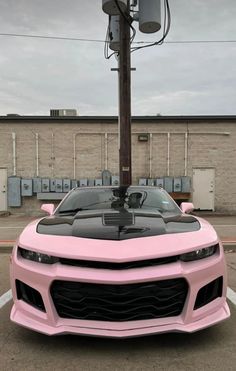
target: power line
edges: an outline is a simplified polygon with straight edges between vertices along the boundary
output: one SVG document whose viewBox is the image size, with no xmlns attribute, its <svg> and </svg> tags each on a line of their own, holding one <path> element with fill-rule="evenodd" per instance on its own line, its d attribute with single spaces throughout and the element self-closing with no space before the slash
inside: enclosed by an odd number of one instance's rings
<svg viewBox="0 0 236 371">
<path fill-rule="evenodd" d="M 0 33 L 0 36 L 15 37 L 35 38 L 44 39 L 60 40 L 71 41 L 91 42 L 103 43 L 105 42 L 104 40 L 92 39 L 83 38 L 69 37 L 52 36 L 36 35 L 23 34 L 9 33 Z"/>
<path fill-rule="evenodd" d="M 54 40 L 69 41 L 87 42 L 98 43 L 109 43 L 109 41 L 105 41 L 100 39 L 91 39 L 85 38 L 69 37 L 55 36 L 33 35 L 28 34 L 8 33 L 0 33 L 0 36 L 11 37 L 33 38 Z M 214 43 L 236 43 L 236 40 L 177 40 L 175 41 L 164 41 L 164 44 L 195 44 Z M 133 44 L 149 44 L 153 42 L 148 41 L 135 41 L 137 42 L 133 42 Z"/>
</svg>

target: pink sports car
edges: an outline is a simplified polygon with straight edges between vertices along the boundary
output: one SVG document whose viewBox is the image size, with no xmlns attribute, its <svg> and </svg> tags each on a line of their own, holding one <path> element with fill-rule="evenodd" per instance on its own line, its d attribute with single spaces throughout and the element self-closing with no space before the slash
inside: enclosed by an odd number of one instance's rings
<svg viewBox="0 0 236 371">
<path fill-rule="evenodd" d="M 11 262 L 11 282 L 14 304 L 11 313 L 11 321 L 30 329 L 49 335 L 65 334 L 69 333 L 113 337 L 128 337 L 167 332 L 193 332 L 213 325 L 229 317 L 230 313 L 226 300 L 226 267 L 222 245 L 213 227 L 203 219 L 187 214 L 193 210 L 193 205 L 189 203 L 182 203 L 180 208 L 164 190 L 156 187 L 110 187 L 76 188 L 69 193 L 55 210 L 52 204 L 43 205 L 42 209 L 50 215 L 30 223 L 21 234 L 13 251 Z"/>
</svg>

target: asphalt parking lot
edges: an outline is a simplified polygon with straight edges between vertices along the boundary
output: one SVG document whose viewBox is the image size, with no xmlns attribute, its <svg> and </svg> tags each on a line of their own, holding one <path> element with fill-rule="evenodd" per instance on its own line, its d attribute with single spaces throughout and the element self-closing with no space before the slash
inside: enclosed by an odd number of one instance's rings
<svg viewBox="0 0 236 371">
<path fill-rule="evenodd" d="M 236 360 L 236 303 L 233 296 L 228 302 L 231 310 L 231 318 L 221 324 L 194 334 L 165 334 L 133 339 L 120 340 L 75 336 L 48 337 L 22 328 L 10 322 L 9 317 L 12 301 L 7 300 L 5 305 L 0 305 L 0 371 L 15 370 L 114 370 L 227 370 L 235 370 Z M 9 275 L 8 270 L 11 245 L 23 227 L 29 222 L 29 218 L 0 218 L 0 238 L 2 242 L 0 246 L 0 299 L 10 290 Z M 231 290 L 231 294 L 236 292 L 236 251 L 234 242 L 236 233 L 236 216 L 226 218 L 213 218 L 213 222 L 221 238 L 225 238 L 227 247 L 226 255 L 229 281 L 228 285 Z"/>
</svg>

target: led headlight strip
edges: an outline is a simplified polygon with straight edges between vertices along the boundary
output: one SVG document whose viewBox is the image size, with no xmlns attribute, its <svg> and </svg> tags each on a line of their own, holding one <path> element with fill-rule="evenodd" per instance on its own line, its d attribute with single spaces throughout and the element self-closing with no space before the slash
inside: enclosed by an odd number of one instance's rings
<svg viewBox="0 0 236 371">
<path fill-rule="evenodd" d="M 36 262 L 40 263 L 49 264 L 53 264 L 59 261 L 60 260 L 56 257 L 45 254 L 40 253 L 29 250 L 19 247 L 18 246 L 18 250 L 21 256 L 25 259 Z"/>
<path fill-rule="evenodd" d="M 214 255 L 219 247 L 219 245 L 217 244 L 212 246 L 211 246 L 193 251 L 188 253 L 181 254 L 180 256 L 180 260 L 186 262 L 198 260 L 206 258 L 211 256 Z"/>
</svg>

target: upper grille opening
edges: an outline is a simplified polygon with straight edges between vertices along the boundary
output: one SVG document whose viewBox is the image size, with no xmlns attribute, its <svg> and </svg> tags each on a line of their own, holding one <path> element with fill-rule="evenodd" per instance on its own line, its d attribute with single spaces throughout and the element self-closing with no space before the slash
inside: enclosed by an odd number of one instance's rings
<svg viewBox="0 0 236 371">
<path fill-rule="evenodd" d="M 83 260 L 63 258 L 59 258 L 59 262 L 62 264 L 67 265 L 79 267 L 83 267 L 99 269 L 121 270 L 126 269 L 142 268 L 147 267 L 162 265 L 177 262 L 178 260 L 178 256 L 169 256 L 171 257 L 166 257 L 153 259 L 134 261 L 125 262 L 119 263 L 110 262 L 96 261 Z"/>
</svg>

